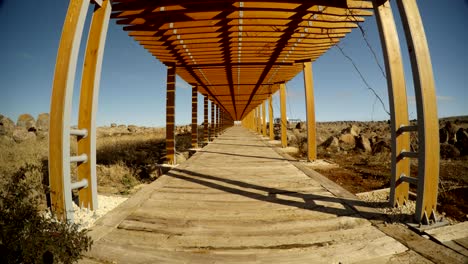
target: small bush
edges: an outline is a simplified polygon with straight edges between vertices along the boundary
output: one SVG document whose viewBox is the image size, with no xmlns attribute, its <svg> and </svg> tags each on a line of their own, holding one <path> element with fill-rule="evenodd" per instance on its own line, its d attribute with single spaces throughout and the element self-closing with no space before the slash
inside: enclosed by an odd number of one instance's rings
<svg viewBox="0 0 468 264">
<path fill-rule="evenodd" d="M 60 222 L 45 216 L 39 209 L 41 198 L 45 189 L 40 182 L 31 180 L 31 174 L 37 174 L 41 173 L 41 168 L 36 165 L 28 164 L 8 179 L 4 178 L 0 191 L 0 255 L 2 259 L 2 263 L 71 263 L 76 261 L 82 257 L 82 252 L 91 248 L 92 241 L 86 234 L 86 230 L 79 231 L 76 224 L 64 222 Z"/>
</svg>

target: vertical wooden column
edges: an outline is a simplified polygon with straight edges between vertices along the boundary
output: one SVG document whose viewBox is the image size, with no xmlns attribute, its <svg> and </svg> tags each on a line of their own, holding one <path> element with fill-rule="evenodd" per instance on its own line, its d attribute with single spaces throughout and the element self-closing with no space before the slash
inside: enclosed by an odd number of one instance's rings
<svg viewBox="0 0 468 264">
<path fill-rule="evenodd" d="M 257 125 L 256 129 L 258 134 L 261 134 L 262 121 L 261 118 L 261 105 L 258 105 L 256 109 L 257 121 Z"/>
<path fill-rule="evenodd" d="M 270 140 L 274 140 L 274 123 L 273 106 L 273 102 L 272 104 L 273 98 L 271 94 L 268 101 L 269 101 L 269 136 Z"/>
<path fill-rule="evenodd" d="M 79 203 L 81 207 L 85 207 L 93 210 L 98 208 L 97 197 L 96 157 L 96 115 L 98 103 L 98 97 L 100 84 L 102 63 L 107 32 L 111 10 L 110 0 L 104 0 L 101 6 L 95 5 L 95 9 L 93 15 L 88 38 L 84 62 L 79 107 L 78 128 L 87 130 L 87 137 L 78 137 L 78 155 L 85 154 L 88 156 L 87 162 L 82 162 L 78 163 L 77 172 L 77 177 L 79 181 L 87 180 L 88 186 L 79 190 Z"/>
<path fill-rule="evenodd" d="M 266 118 L 266 101 L 264 101 L 262 105 L 262 134 L 265 138 L 267 135 L 266 123 L 267 125 Z"/>
<path fill-rule="evenodd" d="M 208 117 L 208 98 L 205 94 L 204 99 L 204 144 L 206 144 L 209 140 L 209 133 L 208 128 L 209 130 Z"/>
<path fill-rule="evenodd" d="M 397 0 L 401 18 L 406 37 L 412 68 L 418 120 L 418 138 L 419 142 L 418 157 L 418 187 L 416 209 L 416 221 L 428 224 L 430 220 L 436 219 L 436 211 L 439 176 L 439 127 L 438 123 L 436 94 L 430 54 L 420 14 L 415 0 Z"/>
<path fill-rule="evenodd" d="M 286 106 L 286 88 L 285 83 L 280 83 L 280 101 L 281 121 L 281 144 L 283 148 L 287 147 L 287 125 Z"/>
<path fill-rule="evenodd" d="M 399 180 L 401 175 L 410 176 L 410 159 L 399 159 L 398 156 L 403 150 L 410 150 L 410 140 L 409 133 L 397 133 L 400 127 L 409 125 L 407 102 L 407 94 L 405 84 L 404 70 L 400 48 L 398 35 L 391 7 L 390 2 L 387 2 L 379 6 L 374 5 L 374 10 L 380 35 L 386 70 L 391 120 L 392 153 L 391 162 L 391 175 L 390 204 L 393 206 L 403 205 L 408 199 L 409 191 L 409 183 Z"/>
<path fill-rule="evenodd" d="M 198 122 L 197 118 L 198 112 L 198 93 L 197 86 L 195 85 L 193 86 L 192 87 L 192 117 L 191 134 L 192 138 L 191 142 L 192 148 L 197 148 L 198 146 Z"/>
<path fill-rule="evenodd" d="M 211 127 L 210 131 L 209 140 L 212 141 L 214 140 L 214 130 L 215 124 L 214 126 L 215 118 L 215 110 L 214 112 L 215 105 L 212 100 L 211 103 Z"/>
<path fill-rule="evenodd" d="M 175 155 L 175 95 L 176 83 L 175 85 L 176 65 L 167 65 L 167 86 L 166 109 L 166 159 L 169 164 L 176 164 Z"/>
<path fill-rule="evenodd" d="M 304 80 L 306 107 L 307 145 L 308 143 L 307 154 L 307 159 L 309 162 L 317 159 L 316 133 L 315 109 L 314 100 L 315 100 L 314 95 L 313 81 L 312 72 L 312 62 L 305 62 L 303 70 Z"/>
<path fill-rule="evenodd" d="M 82 34 L 83 29 L 89 4 L 89 0 L 71 0 L 68 9 L 62 31 L 62 34 L 57 54 L 51 99 L 49 133 L 49 174 L 50 194 L 52 210 L 59 219 L 67 219 L 73 221 L 73 208 L 66 208 L 65 203 L 71 203 L 72 199 L 70 187 L 71 183 L 70 170 L 70 123 L 72 102 L 73 88 L 77 61 Z"/>
<path fill-rule="evenodd" d="M 221 130 L 221 109 L 222 108 L 218 107 L 217 116 L 217 132 L 218 136 L 220 135 L 222 131 Z"/>
</svg>

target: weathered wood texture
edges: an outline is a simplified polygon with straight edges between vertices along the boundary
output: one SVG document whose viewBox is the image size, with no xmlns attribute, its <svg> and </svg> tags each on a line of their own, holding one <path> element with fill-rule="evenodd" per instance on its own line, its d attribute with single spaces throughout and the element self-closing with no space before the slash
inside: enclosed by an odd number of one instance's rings
<svg viewBox="0 0 468 264">
<path fill-rule="evenodd" d="M 416 1 L 417 0 L 397 0 L 401 18 L 406 37 L 412 68 L 417 112 L 418 132 L 418 184 L 415 219 L 418 222 L 429 223 L 430 220 L 436 218 L 435 214 L 436 210 L 439 178 L 439 126 L 437 110 L 437 101 L 431 59 L 422 21 Z"/>
<path fill-rule="evenodd" d="M 410 137 L 409 132 L 401 133 L 397 132 L 400 127 L 409 125 L 407 95 L 403 64 L 398 35 L 391 7 L 390 2 L 386 2 L 385 4 L 374 7 L 377 23 L 379 30 L 386 70 L 391 120 L 392 151 L 391 170 L 391 180 L 390 203 L 394 206 L 402 205 L 408 200 L 409 190 L 409 183 L 399 180 L 401 175 L 410 176 L 410 159 L 398 159 L 398 156 L 403 150 L 410 151 Z"/>
<path fill-rule="evenodd" d="M 266 99 L 262 104 L 262 134 L 265 138 L 267 135 L 267 131 L 266 127 L 267 129 L 266 112 Z"/>
<path fill-rule="evenodd" d="M 287 124 L 286 105 L 286 88 L 285 83 L 281 83 L 280 86 L 280 106 L 281 118 L 280 116 L 281 124 L 281 145 L 283 148 L 287 147 Z"/>
<path fill-rule="evenodd" d="M 176 83 L 175 85 L 176 79 L 176 65 L 167 65 L 167 86 L 166 109 L 166 159 L 169 164 L 176 164 L 175 155 L 175 109 Z"/>
<path fill-rule="evenodd" d="M 373 263 L 384 260 L 393 260 L 397 262 L 407 258 L 423 264 L 425 260 L 376 228 L 342 200 L 323 187 L 321 183 L 309 177 L 272 149 L 258 136 L 240 126 L 234 126 L 186 162 L 162 176 L 99 221 L 90 233 L 95 239 L 92 251 L 87 254 L 95 260 L 112 261 L 119 263 L 213 263 L 337 263 L 362 262 Z M 357 200 L 347 199 L 349 203 L 363 204 Z"/>
<path fill-rule="evenodd" d="M 85 55 L 80 95 L 78 122 L 78 129 L 87 129 L 87 137 L 78 137 L 77 143 L 78 145 L 78 154 L 86 154 L 88 158 L 87 162 L 78 163 L 77 170 L 77 176 L 78 180 L 86 179 L 88 182 L 88 186 L 79 190 L 79 202 L 80 206 L 88 208 L 92 210 L 97 209 L 97 186 L 96 163 L 96 115 L 98 104 L 98 98 L 101 75 L 102 62 L 107 32 L 111 10 L 110 0 L 104 0 L 100 7 L 95 8 L 92 19 Z"/>
<path fill-rule="evenodd" d="M 204 123 L 203 121 L 204 127 L 204 131 L 203 129 L 204 135 L 204 144 L 206 144 L 209 140 L 209 134 L 208 111 L 209 111 L 208 107 L 208 98 L 205 94 L 204 96 Z"/>
<path fill-rule="evenodd" d="M 307 140 L 307 161 L 313 161 L 317 159 L 316 131 L 315 110 L 315 103 L 313 82 L 312 67 L 312 62 L 305 62 L 303 72 L 304 78 L 305 100 L 306 108 Z"/>
<path fill-rule="evenodd" d="M 195 86 L 192 86 L 192 115 L 191 134 L 191 142 L 192 148 L 197 148 L 198 146 L 198 93 L 197 86 L 193 85 Z"/>
<path fill-rule="evenodd" d="M 274 140 L 274 122 L 273 105 L 273 98 L 271 95 L 268 100 L 269 110 L 268 109 L 269 115 L 269 136 L 270 140 Z"/>
<path fill-rule="evenodd" d="M 70 123 L 73 91 L 73 87 L 75 79 L 76 68 L 82 33 L 89 4 L 89 0 L 72 0 L 69 5 L 62 31 L 62 34 L 57 54 L 51 99 L 49 133 L 49 176 L 51 204 L 52 209 L 59 218 L 64 218 L 73 219 L 73 208 L 65 208 L 65 203 L 70 204 L 72 197 L 69 189 L 71 180 L 70 173 Z"/>
</svg>

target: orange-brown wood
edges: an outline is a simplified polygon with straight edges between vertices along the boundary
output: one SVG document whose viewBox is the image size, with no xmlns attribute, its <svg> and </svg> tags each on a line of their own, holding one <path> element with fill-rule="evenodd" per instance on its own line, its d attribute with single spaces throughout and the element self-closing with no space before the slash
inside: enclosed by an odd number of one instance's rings
<svg viewBox="0 0 468 264">
<path fill-rule="evenodd" d="M 379 29 L 386 70 L 391 118 L 392 149 L 390 202 L 392 206 L 402 205 L 408 200 L 409 190 L 409 182 L 404 182 L 399 180 L 401 175 L 410 176 L 410 159 L 398 159 L 398 154 L 405 150 L 410 150 L 410 141 L 409 132 L 401 133 L 397 132 L 400 127 L 409 125 L 408 112 L 408 104 L 403 64 L 398 35 L 390 3 L 389 1 L 384 4 L 374 8 Z"/>
<path fill-rule="evenodd" d="M 198 122 L 197 118 L 198 114 L 198 93 L 197 86 L 195 85 L 193 86 L 192 87 L 192 115 L 191 134 L 191 138 L 192 148 L 197 148 L 198 146 Z"/>
<path fill-rule="evenodd" d="M 430 54 L 425 34 L 423 25 L 417 4 L 415 0 L 397 0 L 397 2 L 405 31 L 408 48 L 412 66 L 418 119 L 418 139 L 419 145 L 418 150 L 419 154 L 418 161 L 418 186 L 415 218 L 417 222 L 421 222 L 429 224 L 429 221 L 436 218 L 436 212 L 439 176 L 439 127 L 437 111 L 437 104 L 433 72 Z"/>
<path fill-rule="evenodd" d="M 263 101 L 262 106 L 261 104 L 262 108 L 262 134 L 265 138 L 267 136 L 267 132 L 266 129 L 267 125 L 266 118 L 266 101 Z"/>
<path fill-rule="evenodd" d="M 281 122 L 281 144 L 283 148 L 287 147 L 287 125 L 286 106 L 286 87 L 284 82 L 279 85 L 280 89 L 280 102 Z"/>
<path fill-rule="evenodd" d="M 271 94 L 268 100 L 269 108 L 268 113 L 269 111 L 269 136 L 270 140 L 274 140 L 274 122 L 273 105 L 273 98 Z"/>
<path fill-rule="evenodd" d="M 313 161 L 317 159 L 316 131 L 315 112 L 315 103 L 313 82 L 312 71 L 312 62 L 305 62 L 304 65 L 304 85 L 305 89 L 306 111 L 307 135 L 307 161 Z"/>
<path fill-rule="evenodd" d="M 166 109 L 166 161 L 170 164 L 176 164 L 175 153 L 175 111 L 176 81 L 175 74 L 176 76 L 176 67 L 173 65 L 167 65 L 167 86 Z"/>
<path fill-rule="evenodd" d="M 96 7 L 93 14 L 85 55 L 83 70 L 79 108 L 78 125 L 78 129 L 86 129 L 88 133 L 87 137 L 78 138 L 78 154 L 86 154 L 88 158 L 87 162 L 78 163 L 77 170 L 77 176 L 78 180 L 86 179 L 88 182 L 88 186 L 79 190 L 79 202 L 80 206 L 88 208 L 92 210 L 97 209 L 97 186 L 96 163 L 96 116 L 98 101 L 98 95 L 101 73 L 102 62 L 108 25 L 111 12 L 111 7 L 110 0 L 103 0 L 100 7 Z"/>
<path fill-rule="evenodd" d="M 65 201 L 67 194 L 71 200 L 71 190 L 65 191 L 63 186 L 70 183 L 70 142 L 69 144 L 71 105 L 73 92 L 73 85 L 75 78 L 75 72 L 81 37 L 87 10 L 90 2 L 86 0 L 71 0 L 68 9 L 57 54 L 51 99 L 49 133 L 49 178 L 51 205 L 53 211 L 57 217 L 63 219 L 68 217 L 65 211 Z"/>
<path fill-rule="evenodd" d="M 204 127 L 204 144 L 206 144 L 209 140 L 209 133 L 208 128 L 209 130 L 208 117 L 208 98 L 205 94 L 204 99 L 204 123 L 203 121 Z"/>
</svg>

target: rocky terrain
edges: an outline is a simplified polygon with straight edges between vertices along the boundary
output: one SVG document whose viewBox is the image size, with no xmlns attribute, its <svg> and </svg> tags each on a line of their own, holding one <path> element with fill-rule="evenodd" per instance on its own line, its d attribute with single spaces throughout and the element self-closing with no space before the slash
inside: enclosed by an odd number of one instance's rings
<svg viewBox="0 0 468 264">
<path fill-rule="evenodd" d="M 317 126 L 318 158 L 335 165 L 315 168 L 315 169 L 355 194 L 389 187 L 390 178 L 391 142 L 389 121 L 362 122 L 344 121 L 342 122 L 319 122 Z M 140 186 L 157 178 L 161 173 L 161 167 L 157 165 L 165 161 L 165 128 L 142 127 L 133 125 L 111 124 L 97 129 L 97 159 L 98 189 L 101 194 L 112 195 L 127 195 L 133 193 Z M 440 177 L 438 207 L 439 212 L 459 221 L 467 220 L 468 206 L 468 117 L 445 118 L 440 120 Z M 23 167 L 33 164 L 36 172 L 34 180 L 42 181 L 47 174 L 47 159 L 49 115 L 45 113 L 35 118 L 28 114 L 21 115 L 16 122 L 0 114 L 0 182 Z M 295 156 L 299 159 L 304 159 L 307 149 L 306 128 L 304 122 L 288 124 L 288 143 L 297 149 Z M 176 127 L 176 141 L 177 159 L 180 163 L 187 158 L 191 139 L 191 127 L 187 125 Z M 411 149 L 417 151 L 417 133 L 411 133 Z M 417 160 L 412 160 L 411 175 L 417 175 Z M 76 142 L 72 141 L 71 150 L 72 156 L 76 151 Z M 276 138 L 279 138 L 279 127 L 275 127 Z M 204 127 L 198 127 L 201 132 Z"/>
</svg>

